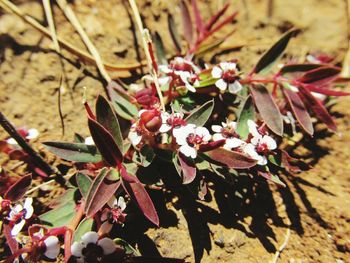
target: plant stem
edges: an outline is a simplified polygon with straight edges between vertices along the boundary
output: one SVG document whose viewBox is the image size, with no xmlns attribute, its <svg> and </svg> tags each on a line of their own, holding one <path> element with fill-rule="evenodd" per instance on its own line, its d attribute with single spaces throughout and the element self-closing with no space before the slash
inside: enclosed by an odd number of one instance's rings
<svg viewBox="0 0 350 263">
<path fill-rule="evenodd" d="M 42 158 L 25 140 L 16 130 L 12 124 L 6 118 L 0 110 L 0 124 L 4 129 L 18 144 L 32 159 L 35 164 L 47 174 L 50 175 L 55 175 L 54 179 L 59 183 L 62 185 L 64 185 L 66 181 L 62 175 L 58 172 L 53 169 L 50 165 L 45 162 Z"/>
</svg>

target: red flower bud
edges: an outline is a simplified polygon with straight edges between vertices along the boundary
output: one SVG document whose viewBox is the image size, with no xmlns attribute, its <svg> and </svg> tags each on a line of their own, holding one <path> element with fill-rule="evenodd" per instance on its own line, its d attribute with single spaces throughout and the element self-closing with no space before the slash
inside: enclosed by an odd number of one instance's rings
<svg viewBox="0 0 350 263">
<path fill-rule="evenodd" d="M 154 109 L 155 110 L 148 110 L 142 113 L 140 117 L 141 121 L 141 122 L 148 131 L 153 132 L 157 132 L 161 126 L 162 125 L 162 121 L 160 112 L 159 111 Z"/>
<path fill-rule="evenodd" d="M 156 104 L 159 102 L 152 89 L 142 89 L 135 94 L 135 98 L 138 104 L 145 106 L 151 107 L 151 106 Z"/>
</svg>

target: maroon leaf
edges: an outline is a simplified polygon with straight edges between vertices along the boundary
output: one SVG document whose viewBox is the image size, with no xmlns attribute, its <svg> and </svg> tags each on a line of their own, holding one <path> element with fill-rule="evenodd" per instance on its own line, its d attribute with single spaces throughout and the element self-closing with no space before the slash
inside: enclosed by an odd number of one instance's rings
<svg viewBox="0 0 350 263">
<path fill-rule="evenodd" d="M 11 227 L 9 225 L 5 224 L 3 224 L 3 232 L 7 242 L 7 246 L 8 245 L 10 249 L 13 254 L 18 250 L 19 246 L 17 242 L 11 234 Z"/>
<path fill-rule="evenodd" d="M 307 106 L 309 106 L 318 118 L 328 126 L 331 130 L 336 131 L 337 129 L 336 125 L 334 121 L 323 104 L 312 95 L 308 90 L 303 87 L 299 87 L 299 95 L 301 95 L 303 99 L 303 101 L 307 103 Z"/>
<path fill-rule="evenodd" d="M 284 94 L 297 120 L 300 125 L 308 134 L 313 135 L 314 131 L 312 123 L 310 116 L 305 107 L 302 101 L 298 95 L 294 92 L 288 89 L 283 89 Z"/>
<path fill-rule="evenodd" d="M 262 118 L 266 124 L 271 130 L 273 132 L 278 135 L 283 136 L 283 119 L 281 114 L 275 102 L 272 97 L 268 91 L 264 86 L 261 85 L 251 86 L 250 90 L 254 100 L 256 106 Z"/>
<path fill-rule="evenodd" d="M 30 186 L 32 181 L 32 177 L 31 174 L 29 174 L 27 175 L 22 177 L 18 180 L 12 185 L 11 186 L 4 195 L 4 198 L 13 201 L 11 202 L 15 202 L 22 198 L 27 190 Z"/>
<path fill-rule="evenodd" d="M 111 198 L 120 185 L 119 174 L 115 169 L 108 170 L 105 168 L 98 174 L 92 183 L 86 196 L 85 211 L 87 217 L 93 217 Z"/>
<path fill-rule="evenodd" d="M 168 26 L 171 37 L 175 46 L 175 47 L 180 54 L 181 52 L 181 40 L 180 40 L 178 32 L 176 27 L 175 22 L 172 15 L 170 13 L 168 16 Z"/>
<path fill-rule="evenodd" d="M 287 186 L 281 181 L 277 175 L 274 175 L 269 172 L 265 172 L 259 171 L 258 174 L 266 179 L 275 183 L 280 186 L 285 187 Z"/>
<path fill-rule="evenodd" d="M 213 26 L 224 14 L 227 10 L 229 6 L 229 3 L 226 3 L 224 6 L 224 7 L 211 17 L 209 21 L 205 27 L 206 30 L 209 31 L 210 31 L 210 30 Z"/>
<path fill-rule="evenodd" d="M 183 184 L 188 184 L 192 182 L 195 179 L 196 175 L 196 167 L 192 159 L 186 158 L 183 154 L 179 153 L 178 156 L 179 161 L 182 172 L 183 178 Z"/>
<path fill-rule="evenodd" d="M 310 91 L 315 92 L 329 96 L 349 96 L 350 94 L 349 92 L 339 91 L 332 90 L 324 88 L 317 87 L 313 85 L 304 85 L 304 87 L 308 89 Z"/>
<path fill-rule="evenodd" d="M 145 216 L 147 218 L 154 224 L 158 226 L 159 226 L 159 219 L 153 203 L 147 192 L 142 184 L 138 179 L 137 177 L 129 175 L 124 168 L 121 169 L 122 183 L 123 187 L 132 200 L 137 204 Z"/>
<path fill-rule="evenodd" d="M 204 154 L 210 158 L 211 159 L 207 161 L 214 163 L 219 164 L 226 167 L 237 169 L 245 169 L 250 168 L 256 165 L 257 161 L 237 152 L 230 151 L 226 150 L 223 148 L 218 148 L 213 150 L 209 151 Z"/>
<path fill-rule="evenodd" d="M 283 66 L 280 71 L 282 74 L 300 72 L 304 72 L 312 70 L 317 68 L 325 66 L 322 64 L 316 64 L 306 63 L 304 64 L 288 64 Z"/>
<path fill-rule="evenodd" d="M 302 83 L 309 84 L 319 85 L 320 86 L 325 85 L 329 83 L 337 78 L 340 72 L 340 69 L 336 67 L 327 66 L 321 67 L 309 71 L 307 72 L 299 78 L 296 80 Z"/>
<path fill-rule="evenodd" d="M 189 45 L 190 43 L 191 45 L 193 38 L 193 30 L 191 17 L 189 12 L 188 7 L 185 1 L 181 1 L 180 4 L 181 11 L 182 15 L 182 19 L 184 36 Z"/>
<path fill-rule="evenodd" d="M 113 167 L 115 167 L 122 163 L 123 156 L 118 147 L 112 135 L 100 124 L 94 120 L 89 117 L 88 120 L 88 124 L 91 135 L 99 151 L 106 162 Z"/>
<path fill-rule="evenodd" d="M 288 171 L 294 173 L 300 172 L 301 171 L 299 167 L 291 164 L 292 163 L 298 163 L 302 162 L 298 159 L 291 157 L 286 151 L 282 150 L 281 151 L 281 161 L 284 168 Z M 305 163 L 303 163 L 304 165 L 308 167 L 309 166 Z"/>
<path fill-rule="evenodd" d="M 256 65 L 253 71 L 254 73 L 258 73 L 262 71 L 266 71 L 270 69 L 276 60 L 282 55 L 290 40 L 296 33 L 299 30 L 293 29 L 286 33 L 268 50 L 260 59 Z"/>
</svg>

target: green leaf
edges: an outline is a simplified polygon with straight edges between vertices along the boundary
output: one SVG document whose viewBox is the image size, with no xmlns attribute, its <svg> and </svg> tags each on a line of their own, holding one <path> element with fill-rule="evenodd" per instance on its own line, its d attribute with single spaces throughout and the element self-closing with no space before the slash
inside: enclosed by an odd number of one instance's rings
<svg viewBox="0 0 350 263">
<path fill-rule="evenodd" d="M 113 82 L 109 84 L 108 88 L 108 92 L 113 103 L 114 108 L 117 114 L 121 117 L 127 120 L 132 120 L 138 117 L 138 110 L 136 106 L 132 102 L 131 104 L 132 98 L 132 97 L 128 95 L 125 91 L 123 92 L 118 89 L 123 89 L 117 83 Z"/>
<path fill-rule="evenodd" d="M 212 100 L 207 102 L 200 107 L 194 110 L 186 119 L 187 122 L 199 126 L 204 126 L 210 117 L 214 108 L 214 100 Z"/>
<path fill-rule="evenodd" d="M 76 179 L 78 187 L 80 192 L 84 199 L 85 197 L 86 199 L 88 192 L 88 191 L 91 185 L 92 181 L 89 176 L 86 175 L 82 173 L 78 172 L 76 175 Z"/>
<path fill-rule="evenodd" d="M 159 64 L 166 65 L 168 64 L 164 47 L 163 42 L 158 32 L 155 32 L 154 37 L 153 35 L 153 40 L 155 45 L 157 58 Z"/>
<path fill-rule="evenodd" d="M 123 152 L 123 139 L 118 119 L 109 103 L 104 97 L 100 95 L 97 100 L 96 105 L 96 117 L 98 122 L 111 133 L 120 151 Z"/>
<path fill-rule="evenodd" d="M 253 72 L 257 73 L 266 74 L 272 67 L 275 62 L 281 57 L 289 42 L 291 38 L 295 35 L 298 30 L 296 29 L 291 29 L 291 30 L 287 32 L 262 56 L 256 65 Z"/>
<path fill-rule="evenodd" d="M 199 85 L 197 86 L 194 87 L 196 88 L 201 88 L 211 86 L 213 86 L 217 80 L 218 79 L 212 78 L 209 78 L 199 81 Z"/>
<path fill-rule="evenodd" d="M 248 138 L 249 131 L 247 121 L 250 120 L 254 120 L 255 115 L 255 111 L 252 98 L 251 96 L 248 96 L 245 101 L 243 105 L 242 109 L 239 115 L 237 126 L 237 130 L 236 130 L 240 137 L 245 140 L 246 139 Z"/>
<path fill-rule="evenodd" d="M 109 170 L 104 167 L 100 172 L 95 178 L 91 185 L 86 198 L 85 209 L 86 216 L 89 217 L 94 216 L 96 212 L 102 208 L 109 200 L 114 194 L 120 185 L 119 177 L 119 173 L 114 169 Z"/>
<path fill-rule="evenodd" d="M 57 142 L 52 141 L 48 142 L 43 143 L 46 149 L 63 159 L 70 161 L 81 162 L 89 162 L 96 163 L 102 161 L 102 157 L 94 145 L 87 145 L 83 143 L 75 143 Z"/>
<path fill-rule="evenodd" d="M 68 201 L 62 205 L 39 216 L 39 217 L 43 224 L 47 225 L 53 228 L 65 226 L 67 226 L 76 214 L 76 205 L 74 201 Z"/>
<path fill-rule="evenodd" d="M 113 240 L 115 244 L 123 247 L 125 252 L 127 255 L 140 256 L 140 253 L 128 243 L 124 240 L 119 238 L 116 238 Z"/>
<path fill-rule="evenodd" d="M 135 151 L 133 158 L 133 162 L 134 161 L 138 164 L 144 167 L 148 167 L 152 162 L 155 156 L 155 154 L 153 150 L 153 148 L 146 144 L 145 144 L 138 153 L 138 151 Z"/>
<path fill-rule="evenodd" d="M 80 242 L 82 236 L 86 233 L 92 230 L 94 221 L 92 218 L 84 218 L 79 224 L 77 228 L 74 233 L 73 240 L 73 242 Z"/>
</svg>

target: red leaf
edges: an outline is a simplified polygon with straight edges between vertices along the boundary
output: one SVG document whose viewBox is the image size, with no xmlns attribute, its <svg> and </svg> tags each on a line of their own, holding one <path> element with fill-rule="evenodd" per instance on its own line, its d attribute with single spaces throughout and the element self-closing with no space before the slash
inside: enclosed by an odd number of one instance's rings
<svg viewBox="0 0 350 263">
<path fill-rule="evenodd" d="M 124 168 L 121 169 L 122 183 L 123 187 L 132 200 L 137 204 L 145 216 L 147 218 L 154 224 L 158 226 L 159 226 L 159 219 L 153 203 L 147 192 L 142 184 L 138 179 L 137 177 L 129 175 Z"/>
<path fill-rule="evenodd" d="M 95 178 L 91 185 L 86 197 L 85 209 L 84 209 L 87 217 L 92 217 L 108 202 L 120 185 L 120 180 L 112 173 L 116 170 L 111 170 L 107 171 L 107 169 L 103 169 Z"/>
<path fill-rule="evenodd" d="M 29 174 L 27 175 L 22 177 L 18 180 L 12 185 L 11 186 L 4 195 L 4 198 L 13 201 L 11 202 L 15 202 L 22 198 L 25 193 L 30 186 L 31 184 L 32 178 L 31 174 Z"/>
<path fill-rule="evenodd" d="M 192 6 L 195 18 L 195 20 L 197 28 L 197 32 L 202 33 L 203 33 L 204 29 L 203 21 L 199 10 L 197 5 L 197 1 L 195 0 L 190 1 L 192 2 Z"/>
<path fill-rule="evenodd" d="M 17 251 L 19 247 L 17 241 L 12 237 L 11 233 L 11 229 L 9 225 L 5 224 L 3 224 L 3 232 L 7 242 L 7 246 L 8 245 L 10 249 L 13 254 Z"/>
<path fill-rule="evenodd" d="M 191 44 L 193 39 L 193 30 L 191 17 L 187 6 L 185 1 L 181 1 L 180 4 L 181 11 L 182 15 L 182 19 L 184 36 L 186 40 L 189 44 Z"/>
<path fill-rule="evenodd" d="M 206 25 L 205 28 L 209 32 L 212 27 L 221 17 L 227 10 L 229 6 L 229 3 L 226 3 L 222 9 L 217 12 L 217 13 L 212 16 Z"/>
<path fill-rule="evenodd" d="M 96 145 L 102 156 L 107 163 L 113 167 L 115 167 L 121 164 L 122 162 L 123 156 L 118 147 L 112 135 L 100 124 L 94 120 L 89 117 L 88 118 L 88 124 L 91 135 Z"/>
<path fill-rule="evenodd" d="M 302 97 L 303 99 L 312 110 L 318 118 L 328 126 L 331 130 L 336 131 L 337 129 L 336 125 L 334 121 L 323 104 L 312 95 L 308 90 L 303 87 L 299 87 L 299 93 Z"/>
<path fill-rule="evenodd" d="M 287 99 L 290 106 L 296 118 L 300 125 L 308 134 L 313 135 L 314 131 L 311 119 L 302 101 L 298 95 L 294 92 L 288 89 L 283 89 L 284 94 Z"/>
<path fill-rule="evenodd" d="M 192 182 L 195 178 L 196 176 L 196 167 L 192 160 L 189 159 L 184 156 L 184 155 L 180 153 L 179 152 L 178 157 L 182 171 L 183 177 L 183 184 L 188 184 Z"/>
<path fill-rule="evenodd" d="M 349 92 L 339 91 L 332 90 L 324 88 L 317 87 L 313 85 L 304 85 L 304 87 L 308 89 L 310 91 L 315 92 L 329 96 L 349 96 L 350 94 Z"/>
<path fill-rule="evenodd" d="M 325 85 L 329 83 L 337 78 L 340 72 L 340 69 L 335 67 L 327 66 L 323 66 L 325 67 L 320 67 L 309 71 L 307 72 L 299 78 L 296 80 L 302 83 L 309 84 L 319 85 L 320 86 Z"/>
<path fill-rule="evenodd" d="M 212 150 L 205 153 L 211 160 L 207 160 L 210 161 L 214 161 L 218 164 L 227 167 L 237 169 L 245 169 L 250 168 L 256 165 L 257 161 L 237 152 L 229 151 L 222 148 L 218 148 L 213 150 Z"/>
<path fill-rule="evenodd" d="M 266 124 L 271 130 L 273 132 L 278 135 L 283 136 L 283 119 L 278 107 L 272 97 L 268 91 L 264 86 L 261 85 L 251 86 L 250 90 L 254 100 L 256 106 L 262 118 Z"/>
</svg>

